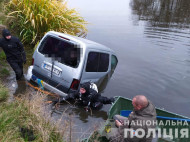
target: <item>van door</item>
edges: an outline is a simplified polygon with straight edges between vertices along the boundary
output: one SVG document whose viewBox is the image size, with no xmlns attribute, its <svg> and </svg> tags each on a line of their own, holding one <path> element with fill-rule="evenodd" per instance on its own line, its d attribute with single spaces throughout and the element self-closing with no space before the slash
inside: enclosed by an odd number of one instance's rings
<svg viewBox="0 0 190 142">
<path fill-rule="evenodd" d="M 104 81 L 107 77 L 109 81 L 109 77 L 108 74 L 110 70 L 109 65 L 110 67 L 110 54 L 106 52 L 102 51 L 89 51 L 87 54 L 87 60 L 84 69 L 81 82 L 82 81 L 83 82 L 91 81 L 97 84 L 99 91 L 103 90 L 105 88 L 100 89 L 100 87 L 102 83 L 103 79 Z"/>
<path fill-rule="evenodd" d="M 59 37 L 56 37 L 48 35 L 42 42 L 42 43 L 39 48 L 39 52 L 43 57 L 41 61 L 39 61 L 39 63 L 41 68 L 37 71 L 40 75 L 39 79 L 40 78 L 51 85 L 52 86 L 66 93 L 67 93 L 72 83 L 74 78 L 78 79 L 79 77 L 79 73 L 81 72 L 77 72 L 78 67 L 80 60 L 80 50 L 76 43 L 72 41 L 68 41 L 64 39 L 60 39 Z"/>
</svg>

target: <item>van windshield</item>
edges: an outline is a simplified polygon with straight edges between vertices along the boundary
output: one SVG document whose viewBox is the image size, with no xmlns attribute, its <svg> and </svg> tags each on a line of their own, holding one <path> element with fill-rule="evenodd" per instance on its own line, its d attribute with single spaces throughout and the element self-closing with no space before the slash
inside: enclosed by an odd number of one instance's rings
<svg viewBox="0 0 190 142">
<path fill-rule="evenodd" d="M 80 59 L 80 49 L 78 45 L 77 47 L 77 44 L 72 43 L 68 41 L 67 41 L 57 38 L 49 36 L 42 41 L 42 43 L 39 48 L 39 52 L 43 54 L 48 57 L 50 57 L 55 60 L 69 66 L 77 68 L 76 67 L 78 66 Z"/>
</svg>

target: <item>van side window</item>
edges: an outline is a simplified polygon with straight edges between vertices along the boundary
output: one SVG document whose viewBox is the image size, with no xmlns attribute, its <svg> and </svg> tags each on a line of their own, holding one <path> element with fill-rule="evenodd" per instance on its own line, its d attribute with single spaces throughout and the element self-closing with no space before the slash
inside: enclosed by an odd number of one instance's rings
<svg viewBox="0 0 190 142">
<path fill-rule="evenodd" d="M 77 67 L 80 59 L 80 48 L 76 47 L 73 43 L 62 40 L 59 39 L 54 37 L 48 36 L 42 42 L 41 46 L 39 48 L 39 52 L 43 54 L 48 57 L 50 57 L 66 65 L 73 67 Z"/>
<path fill-rule="evenodd" d="M 88 58 L 86 68 L 86 72 L 107 72 L 109 65 L 109 54 L 96 52 L 91 52 L 88 54 Z"/>
<path fill-rule="evenodd" d="M 86 68 L 86 72 L 97 72 L 98 70 L 98 65 L 99 53 L 97 52 L 91 52 L 88 54 L 88 58 Z"/>
<path fill-rule="evenodd" d="M 116 56 L 112 55 L 111 58 L 111 77 L 112 75 L 113 74 L 118 62 L 118 60 Z"/>
<path fill-rule="evenodd" d="M 111 70 L 115 70 L 115 69 L 117 65 L 118 61 L 116 57 L 117 56 L 112 55 L 111 58 Z"/>
<path fill-rule="evenodd" d="M 107 72 L 109 64 L 109 54 L 104 53 L 100 53 L 100 57 L 99 62 L 98 72 Z"/>
</svg>

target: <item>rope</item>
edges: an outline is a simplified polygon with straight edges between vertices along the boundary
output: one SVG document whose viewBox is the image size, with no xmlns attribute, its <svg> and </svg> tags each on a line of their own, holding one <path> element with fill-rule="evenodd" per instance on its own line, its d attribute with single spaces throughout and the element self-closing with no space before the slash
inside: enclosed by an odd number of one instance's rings
<svg viewBox="0 0 190 142">
<path fill-rule="evenodd" d="M 46 91 L 38 87 L 36 87 L 30 83 L 28 81 L 27 83 L 28 85 L 33 88 L 40 92 L 45 93 L 43 94 L 49 95 L 56 98 L 60 98 L 59 95 L 52 93 L 48 91 Z M 74 106 L 66 100 L 62 99 L 69 104 L 69 105 Z M 59 99 L 58 102 L 55 104 L 56 106 L 60 104 L 59 102 L 61 101 Z M 52 101 L 48 101 L 45 103 L 49 104 L 53 102 Z"/>
<path fill-rule="evenodd" d="M 36 87 L 30 83 L 28 81 L 27 83 L 28 85 L 33 88 L 40 92 L 45 94 L 48 95 L 53 96 L 51 97 L 59 98 L 59 95 L 52 93 L 48 91 L 47 91 L 40 89 L 42 88 Z M 74 104 L 74 105 L 73 105 L 66 100 L 62 99 L 69 104 L 71 106 L 75 106 L 75 105 L 77 102 L 77 101 L 76 99 Z M 59 104 L 60 100 L 55 104 L 56 108 L 58 104 L 59 106 L 60 102 Z M 92 117 L 92 111 L 91 107 L 89 107 L 91 115 Z M 49 104 L 53 102 L 52 101 L 48 101 L 45 103 Z"/>
<path fill-rule="evenodd" d="M 37 87 L 36 87 L 30 83 L 28 81 L 27 83 L 28 85 L 33 88 L 40 92 L 45 93 L 43 94 L 49 95 L 53 97 L 59 98 L 59 95 L 58 95 L 54 93 L 52 93 L 48 91 L 42 90 L 41 88 Z"/>
</svg>

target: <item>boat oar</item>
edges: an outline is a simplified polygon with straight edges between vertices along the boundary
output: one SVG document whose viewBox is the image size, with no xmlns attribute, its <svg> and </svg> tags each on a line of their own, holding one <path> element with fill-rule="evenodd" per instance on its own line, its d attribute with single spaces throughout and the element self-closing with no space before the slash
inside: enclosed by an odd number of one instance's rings
<svg viewBox="0 0 190 142">
<path fill-rule="evenodd" d="M 179 118 L 169 117 L 161 116 L 157 116 L 158 119 L 173 120 L 178 121 L 183 121 L 190 122 L 190 119 Z M 128 117 L 129 115 L 132 111 L 130 110 L 121 110 L 120 113 L 121 116 Z"/>
</svg>

